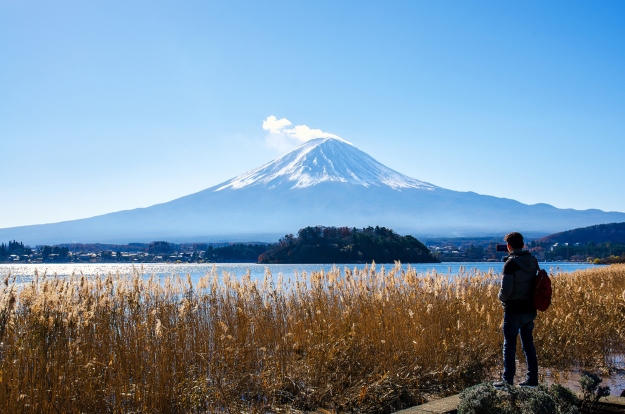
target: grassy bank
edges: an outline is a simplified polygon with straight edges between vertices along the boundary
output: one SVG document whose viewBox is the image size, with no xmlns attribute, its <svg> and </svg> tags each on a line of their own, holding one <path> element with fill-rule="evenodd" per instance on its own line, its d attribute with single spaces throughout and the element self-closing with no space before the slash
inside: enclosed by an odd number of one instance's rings
<svg viewBox="0 0 625 414">
<path fill-rule="evenodd" d="M 173 278 L 162 283 L 136 275 L 76 276 L 66 279 L 40 276 L 16 293 L 7 282 L 0 303 L 0 411 L 7 412 L 267 412 L 268 407 L 290 407 L 303 410 L 322 408 L 343 411 L 377 409 L 384 405 L 396 408 L 421 401 L 426 395 L 451 393 L 485 380 L 501 362 L 501 307 L 497 299 L 498 274 L 465 272 L 451 282 L 445 274 L 418 274 L 410 269 L 371 267 L 365 270 L 301 275 L 286 285 L 268 275 L 265 282 L 238 281 L 212 273 L 193 286 L 189 279 Z M 609 368 L 613 354 L 625 353 L 625 264 L 558 275 L 553 280 L 555 296 L 552 308 L 539 316 L 535 336 L 541 365 L 564 368 L 580 365 Z"/>
</svg>

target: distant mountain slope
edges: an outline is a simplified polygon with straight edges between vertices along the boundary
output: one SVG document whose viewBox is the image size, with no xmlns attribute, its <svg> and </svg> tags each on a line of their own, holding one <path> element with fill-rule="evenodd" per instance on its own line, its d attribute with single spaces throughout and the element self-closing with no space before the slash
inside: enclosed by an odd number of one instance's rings
<svg viewBox="0 0 625 414">
<path fill-rule="evenodd" d="M 602 224 L 570 230 L 549 235 L 539 239 L 536 241 L 558 243 L 576 243 L 585 244 L 589 242 L 602 243 L 608 242 L 617 243 L 625 243 L 625 222 L 617 223 Z"/>
<path fill-rule="evenodd" d="M 465 192 L 452 191 L 406 176 L 385 166 L 347 142 L 330 138 L 319 138 L 307 142 L 284 156 L 232 179 L 202 191 L 164 203 L 145 208 L 116 212 L 90 218 L 49 224 L 0 229 L 0 240 L 17 240 L 29 244 L 90 243 L 94 242 L 119 244 L 165 240 L 172 242 L 205 242 L 255 240 L 273 242 L 282 236 L 308 226 L 357 227 L 381 226 L 394 229 L 398 234 L 420 237 L 479 236 L 501 235 L 513 230 L 536 235 L 542 235 L 573 228 L 613 222 L 625 222 L 625 213 L 590 210 L 559 209 L 547 204 L 527 205 L 514 200 Z"/>
</svg>

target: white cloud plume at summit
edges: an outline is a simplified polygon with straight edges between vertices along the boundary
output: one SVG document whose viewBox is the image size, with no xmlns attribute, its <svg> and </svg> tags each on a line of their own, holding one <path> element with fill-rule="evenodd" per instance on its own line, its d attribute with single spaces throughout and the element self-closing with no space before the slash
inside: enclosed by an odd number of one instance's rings
<svg viewBox="0 0 625 414">
<path fill-rule="evenodd" d="M 292 124 L 288 119 L 284 118 L 278 119 L 273 115 L 268 117 L 263 122 L 262 126 L 264 130 L 269 132 L 266 138 L 267 146 L 283 151 L 287 151 L 309 140 L 317 138 L 333 138 L 343 140 L 339 136 L 316 129 L 311 128 L 305 125 L 298 125 L 288 128 Z"/>
<path fill-rule="evenodd" d="M 263 123 L 262 128 L 267 131 L 270 131 L 270 133 L 278 133 L 286 127 L 292 124 L 290 121 L 285 118 L 279 120 L 274 116 L 269 116 Z"/>
</svg>

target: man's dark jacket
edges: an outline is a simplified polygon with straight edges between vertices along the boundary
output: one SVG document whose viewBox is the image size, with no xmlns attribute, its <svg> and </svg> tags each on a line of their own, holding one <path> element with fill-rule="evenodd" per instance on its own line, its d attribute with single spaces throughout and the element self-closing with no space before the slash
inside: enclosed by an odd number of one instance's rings
<svg viewBox="0 0 625 414">
<path fill-rule="evenodd" d="M 503 267 L 503 276 L 501 288 L 498 296 L 503 305 L 505 312 L 513 314 L 531 313 L 535 311 L 533 300 L 534 282 L 538 267 L 537 261 L 533 255 L 528 251 L 523 251 L 519 249 L 514 251 L 507 257 Z"/>
</svg>

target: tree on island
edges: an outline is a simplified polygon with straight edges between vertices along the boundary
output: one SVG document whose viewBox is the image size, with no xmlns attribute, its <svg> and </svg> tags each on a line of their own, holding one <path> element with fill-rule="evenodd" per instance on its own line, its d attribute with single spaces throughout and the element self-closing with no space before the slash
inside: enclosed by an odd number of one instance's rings
<svg viewBox="0 0 625 414">
<path fill-rule="evenodd" d="M 310 264 L 315 263 L 365 263 L 373 261 L 380 263 L 392 263 L 397 260 L 406 263 L 438 263 L 438 259 L 432 255 L 428 248 L 411 235 L 401 236 L 392 230 L 384 227 L 369 227 L 361 229 L 344 227 L 338 227 L 311 226 L 298 230 L 297 238 L 291 234 L 280 239 L 279 242 L 268 246 L 267 251 L 259 256 L 258 262 L 267 264 L 294 263 Z"/>
</svg>

